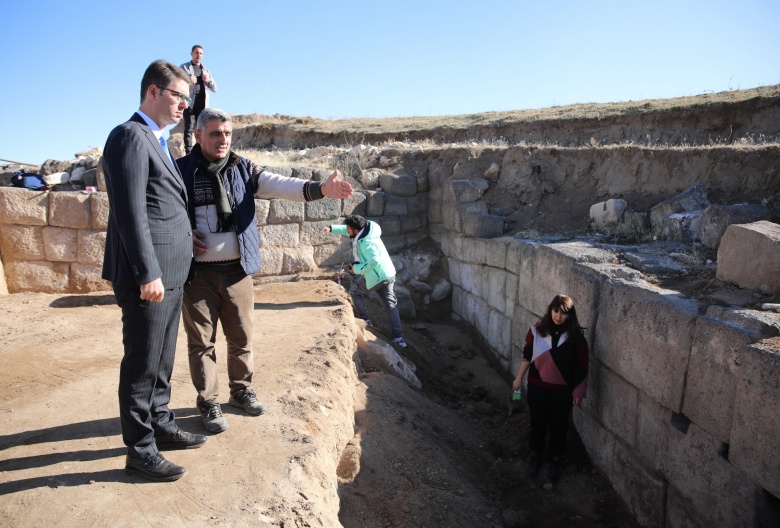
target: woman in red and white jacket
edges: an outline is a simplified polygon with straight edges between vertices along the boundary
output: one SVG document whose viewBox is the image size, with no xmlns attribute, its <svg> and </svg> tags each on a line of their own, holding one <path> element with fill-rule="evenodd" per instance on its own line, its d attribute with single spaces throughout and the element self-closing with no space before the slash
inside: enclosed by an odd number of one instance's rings
<svg viewBox="0 0 780 528">
<path fill-rule="evenodd" d="M 546 436 L 550 434 L 549 444 L 551 457 L 547 480 L 552 484 L 556 484 L 560 477 L 560 460 L 565 451 L 569 417 L 574 405 L 580 405 L 586 393 L 588 369 L 588 347 L 583 330 L 579 323 L 573 301 L 570 297 L 560 294 L 555 296 L 541 320 L 531 326 L 527 335 L 520 368 L 513 384 L 513 390 L 521 389 L 523 378 L 528 371 L 526 396 L 531 415 L 529 442 L 532 454 L 527 473 L 528 478 L 535 478 L 541 468 Z"/>
</svg>

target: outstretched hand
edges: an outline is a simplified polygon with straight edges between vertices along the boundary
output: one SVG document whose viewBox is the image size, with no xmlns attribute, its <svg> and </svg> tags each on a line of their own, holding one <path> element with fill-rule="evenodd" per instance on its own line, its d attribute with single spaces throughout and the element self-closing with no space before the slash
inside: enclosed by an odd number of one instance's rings
<svg viewBox="0 0 780 528">
<path fill-rule="evenodd" d="M 353 191 L 351 186 L 348 182 L 339 180 L 340 172 L 336 170 L 322 183 L 321 188 L 322 194 L 327 197 L 338 199 L 344 199 L 348 198 L 352 195 Z"/>
</svg>

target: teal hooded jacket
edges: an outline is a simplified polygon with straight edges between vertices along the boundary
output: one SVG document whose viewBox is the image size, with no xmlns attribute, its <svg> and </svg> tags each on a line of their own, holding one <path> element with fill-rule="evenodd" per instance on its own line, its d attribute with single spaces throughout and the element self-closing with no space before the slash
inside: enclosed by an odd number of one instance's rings
<svg viewBox="0 0 780 528">
<path fill-rule="evenodd" d="M 365 276 L 366 288 L 370 290 L 379 284 L 395 276 L 396 272 L 386 248 L 381 240 L 381 227 L 375 222 L 367 220 L 363 233 L 358 240 L 357 247 L 359 262 L 353 264 L 353 273 Z M 332 233 L 349 237 L 346 225 L 331 225 L 330 229 Z"/>
</svg>

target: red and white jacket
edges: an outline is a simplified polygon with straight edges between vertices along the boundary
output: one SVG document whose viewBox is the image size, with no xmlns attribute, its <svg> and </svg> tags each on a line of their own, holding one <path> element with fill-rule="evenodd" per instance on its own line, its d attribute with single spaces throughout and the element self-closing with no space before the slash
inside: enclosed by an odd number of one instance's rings
<svg viewBox="0 0 780 528">
<path fill-rule="evenodd" d="M 547 336 L 542 336 L 537 332 L 537 323 L 530 328 L 526 337 L 523 358 L 531 362 L 528 374 L 528 384 L 555 391 L 571 392 L 574 397 L 584 398 L 586 394 L 588 369 L 588 358 L 589 354 L 587 342 L 583 334 L 579 332 L 574 336 L 570 336 L 567 331 L 556 335 L 553 328 Z"/>
</svg>

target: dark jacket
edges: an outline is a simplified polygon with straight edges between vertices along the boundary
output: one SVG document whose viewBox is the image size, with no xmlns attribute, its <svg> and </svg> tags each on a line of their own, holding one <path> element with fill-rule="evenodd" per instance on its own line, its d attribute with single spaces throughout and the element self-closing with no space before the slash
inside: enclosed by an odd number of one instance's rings
<svg viewBox="0 0 780 528">
<path fill-rule="evenodd" d="M 301 202 L 322 198 L 318 182 L 315 182 L 283 176 L 266 171 L 249 160 L 239 156 L 231 151 L 227 165 L 221 174 L 233 213 L 233 225 L 239 242 L 240 262 L 246 274 L 251 275 L 258 272 L 261 268 L 260 241 L 257 225 L 254 195 L 284 199 Z M 177 160 L 177 164 L 182 174 L 187 189 L 189 213 L 192 228 L 195 229 L 194 196 L 194 176 L 198 165 L 192 153 Z"/>
<path fill-rule="evenodd" d="M 181 287 L 186 280 L 192 255 L 192 230 L 187 215 L 187 197 L 181 176 L 143 118 L 136 113 L 130 120 L 115 128 L 109 135 L 104 150 L 103 165 L 110 206 L 102 277 L 116 285 L 126 286 L 146 284 L 160 277 L 165 288 Z"/>
</svg>

